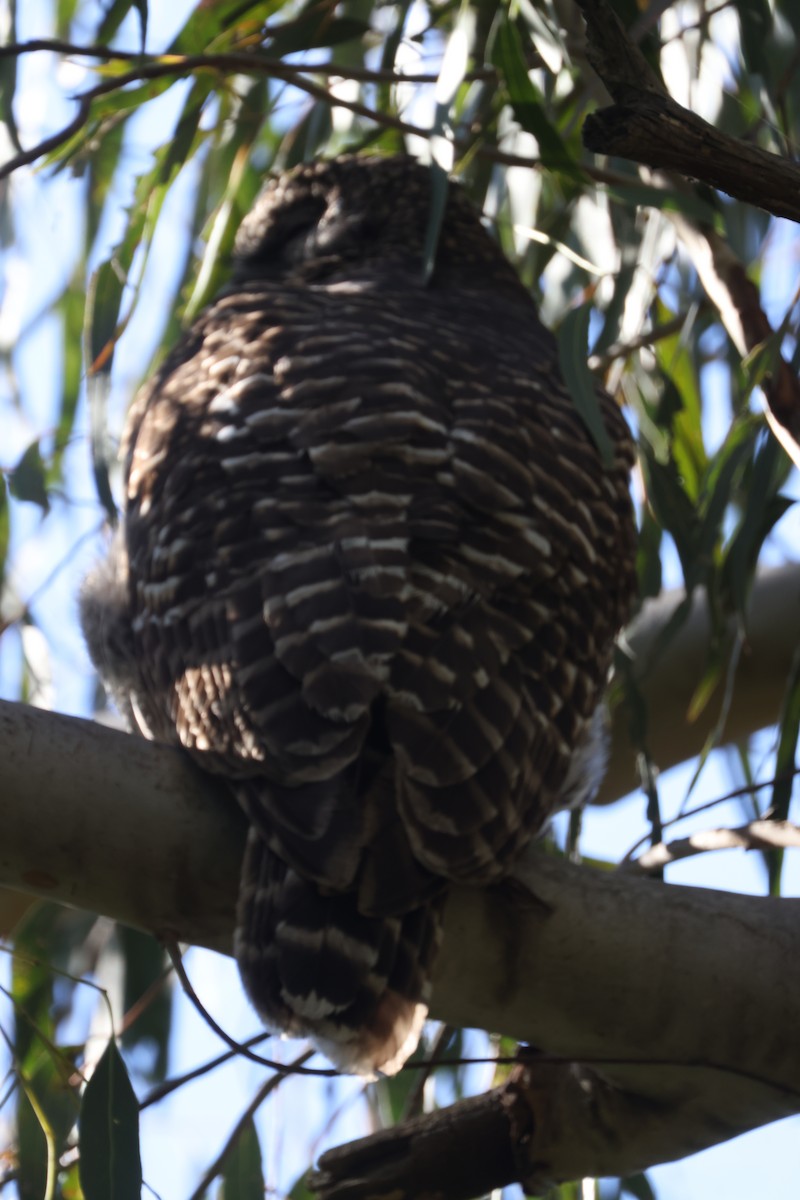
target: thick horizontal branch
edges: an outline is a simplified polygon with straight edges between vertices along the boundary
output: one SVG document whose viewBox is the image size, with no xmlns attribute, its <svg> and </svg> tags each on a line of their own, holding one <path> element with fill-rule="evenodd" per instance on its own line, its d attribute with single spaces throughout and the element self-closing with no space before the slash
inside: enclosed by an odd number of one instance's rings
<svg viewBox="0 0 800 1200">
<path fill-rule="evenodd" d="M 431 1013 L 451 1023 L 502 1031 L 546 1051 L 519 1102 L 529 1107 L 535 1135 L 530 1153 L 513 1146 L 520 1178 L 623 1173 L 633 1166 L 675 1157 L 800 1108 L 800 1029 L 795 1019 L 800 983 L 800 901 L 745 897 L 699 889 L 669 887 L 625 873 L 596 872 L 533 853 L 519 868 L 515 881 L 492 890 L 454 888 L 447 909 L 443 947 L 435 971 Z M 1 884 L 111 916 L 161 935 L 229 952 L 245 822 L 219 783 L 201 773 L 180 753 L 88 722 L 0 702 Z M 796 639 L 798 573 L 786 570 L 757 581 L 753 626 L 762 620 L 784 639 L 779 668 L 777 643 L 764 653 L 774 679 L 760 681 L 765 694 L 777 697 L 789 647 Z M 651 668 L 650 683 L 661 690 L 656 716 L 671 723 L 683 694 L 682 659 L 674 648 Z M 565 1073 L 546 1121 L 536 1098 L 545 1066 Z M 648 616 L 630 640 L 644 655 L 662 627 Z M 590 1114 L 585 1113 L 586 1080 L 575 1087 L 573 1066 L 592 1073 Z M 692 614 L 688 642 L 701 637 L 702 617 Z M 754 698 L 749 690 L 737 718 L 743 725 Z M 754 661 L 750 686 L 758 692 L 758 672 Z M 576 1141 L 573 1130 L 582 1120 L 585 1133 Z M 769 602 L 771 619 L 759 612 Z"/>
<path fill-rule="evenodd" d="M 176 750 L 154 745 L 97 724 L 0 701 L 0 807 L 4 831 L 0 844 L 0 883 L 114 916 L 136 926 L 180 933 L 185 940 L 226 950 L 245 821 L 232 803 L 221 819 L 219 786 Z M 648 603 L 626 635 L 642 696 L 650 711 L 650 750 L 662 770 L 697 753 L 717 718 L 712 702 L 693 724 L 686 720 L 689 703 L 704 672 L 711 627 L 707 606 L 699 593 L 688 616 L 659 658 L 651 659 L 665 627 L 684 598 L 679 590 Z M 747 620 L 748 640 L 741 658 L 725 731 L 727 740 L 738 740 L 778 720 L 788 660 L 800 637 L 800 565 L 794 564 L 759 574 L 755 582 Z M 623 709 L 614 714 L 610 767 L 599 798 L 605 803 L 638 787 L 635 754 Z M 138 865 L 135 882 L 117 868 L 127 860 Z M 168 845 L 158 832 L 172 830 Z M 101 838 L 95 845 L 84 829 Z"/>
</svg>

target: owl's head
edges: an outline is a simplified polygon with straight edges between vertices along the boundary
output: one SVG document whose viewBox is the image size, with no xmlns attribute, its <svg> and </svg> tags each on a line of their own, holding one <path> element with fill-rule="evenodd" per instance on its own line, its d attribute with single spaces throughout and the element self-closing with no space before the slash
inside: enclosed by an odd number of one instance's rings
<svg viewBox="0 0 800 1200">
<path fill-rule="evenodd" d="M 406 267 L 420 274 L 431 210 L 431 171 L 407 156 L 387 158 L 348 156 L 331 161 L 302 165 L 268 183 L 238 231 L 234 253 L 236 279 L 299 274 L 305 279 L 347 277 L 378 264 Z M 436 272 L 481 272 L 519 285 L 515 275 L 460 186 L 451 183 L 437 248 Z"/>
</svg>

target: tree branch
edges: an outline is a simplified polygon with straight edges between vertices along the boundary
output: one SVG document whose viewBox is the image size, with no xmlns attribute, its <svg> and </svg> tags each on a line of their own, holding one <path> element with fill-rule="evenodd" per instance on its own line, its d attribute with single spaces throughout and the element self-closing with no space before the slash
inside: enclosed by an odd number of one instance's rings
<svg viewBox="0 0 800 1200">
<path fill-rule="evenodd" d="M 632 42 L 608 0 L 576 0 L 586 20 L 588 60 L 616 103 L 587 117 L 583 130 L 584 146 L 595 153 L 619 156 L 657 169 L 676 171 L 687 178 L 697 179 L 736 198 L 791 220 L 800 222 L 800 165 L 722 132 L 674 100 L 650 66 L 642 51 Z"/>
<path fill-rule="evenodd" d="M 622 157 L 655 169 L 676 172 L 686 179 L 695 179 L 779 216 L 800 222 L 800 165 L 723 133 L 674 101 L 643 55 L 631 41 L 608 0 L 576 0 L 586 20 L 588 60 L 617 104 L 589 116 L 584 123 L 583 142 L 593 152 Z M 736 349 L 743 357 L 768 341 L 774 334 L 761 305 L 757 287 L 747 278 L 745 269 L 719 235 L 709 227 L 692 225 L 681 213 L 669 213 Z M 800 386 L 795 373 L 776 348 L 773 360 L 761 383 L 769 406 L 768 417 L 772 430 L 796 465 L 800 466 Z"/>
<path fill-rule="evenodd" d="M 511 1152 L 518 1179 L 569 1178 L 585 1173 L 618 1174 L 686 1153 L 800 1108 L 800 1028 L 794 1018 L 800 983 L 800 901 L 746 897 L 700 889 L 670 887 L 626 873 L 607 874 L 535 854 L 520 865 L 515 881 L 491 890 L 454 888 L 447 908 L 444 940 L 433 983 L 432 1014 L 453 1024 L 500 1030 L 548 1052 L 530 1066 L 512 1106 L 514 1121 L 498 1122 L 491 1104 L 488 1119 L 495 1130 L 510 1128 L 511 1145 L 494 1148 L 503 1162 Z M 229 952 L 244 833 L 244 818 L 213 778 L 200 773 L 183 754 L 95 724 L 0 702 L 3 838 L 0 847 L 0 883 L 95 911 L 157 933 Z M 800 575 L 795 567 L 756 582 L 754 614 L 768 595 L 772 625 L 789 644 L 795 638 Z M 682 697 L 680 657 L 672 650 L 651 669 L 662 690 L 660 716 L 672 724 L 674 696 Z M 630 640 L 646 650 L 648 637 L 634 629 Z M 776 699 L 783 672 L 774 670 L 771 688 Z M 754 698 L 747 690 L 741 702 L 741 721 Z M 690 645 L 703 626 L 692 616 Z"/>
<path fill-rule="evenodd" d="M 636 858 L 624 864 L 626 870 L 634 870 L 645 873 L 659 871 L 672 862 L 705 853 L 730 849 L 758 850 L 800 848 L 800 827 L 788 821 L 762 819 L 734 828 L 716 828 L 697 832 L 687 837 L 656 844 Z"/>
<path fill-rule="evenodd" d="M 725 134 L 669 97 L 633 90 L 616 89 L 628 99 L 588 116 L 583 127 L 583 141 L 586 148 L 596 153 L 617 156 L 658 169 L 678 172 L 686 178 L 699 180 L 735 198 L 795 222 L 800 221 L 800 165 L 752 144 Z"/>
</svg>

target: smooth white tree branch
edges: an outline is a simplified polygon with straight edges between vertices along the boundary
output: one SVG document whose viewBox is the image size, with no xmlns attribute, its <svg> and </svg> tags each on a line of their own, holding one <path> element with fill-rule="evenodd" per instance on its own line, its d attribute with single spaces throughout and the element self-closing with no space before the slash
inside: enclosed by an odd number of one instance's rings
<svg viewBox="0 0 800 1200">
<path fill-rule="evenodd" d="M 586 1136 L 579 1156 L 564 1127 L 538 1134 L 537 1153 L 550 1156 L 562 1176 L 595 1156 L 606 1174 L 616 1166 L 675 1157 L 800 1108 L 800 1027 L 795 1019 L 800 983 L 800 902 L 667 886 L 624 872 L 611 874 L 578 868 L 538 853 L 521 864 L 516 880 L 495 890 L 454 889 L 448 906 L 444 942 L 435 973 L 431 1013 L 451 1023 L 503 1031 L 599 1075 L 593 1106 L 625 1154 L 605 1153 L 609 1138 Z M 245 822 L 222 784 L 200 773 L 183 754 L 92 723 L 0 702 L 0 884 L 98 912 L 155 933 L 229 952 Z M 754 595 L 745 699 L 733 701 L 731 726 L 749 731 L 777 716 L 788 649 L 798 635 L 800 575 L 793 567 L 759 579 Z M 701 671 L 704 618 L 699 605 L 668 654 L 651 666 L 644 685 L 653 692 L 653 717 L 671 726 L 666 748 L 684 745 L 674 729 L 694 683 L 683 675 Z M 643 655 L 660 629 L 650 610 L 629 638 Z M 562 1093 L 565 1114 L 586 1090 L 570 1084 Z M 622 779 L 621 749 L 615 750 L 616 774 Z M 670 613 L 675 598 L 663 601 L 657 611 Z M 658 1120 L 640 1120 L 642 1103 Z M 541 1162 L 528 1163 L 533 1178 Z"/>
</svg>

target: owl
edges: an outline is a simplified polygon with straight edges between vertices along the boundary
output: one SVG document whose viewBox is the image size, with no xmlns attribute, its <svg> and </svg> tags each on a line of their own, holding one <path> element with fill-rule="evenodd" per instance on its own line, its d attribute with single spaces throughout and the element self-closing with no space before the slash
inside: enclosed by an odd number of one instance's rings
<svg viewBox="0 0 800 1200">
<path fill-rule="evenodd" d="M 599 709 L 615 637 L 629 611 L 634 588 L 634 525 L 628 482 L 633 453 L 629 431 L 611 398 L 597 394 L 614 459 L 604 463 L 562 380 L 554 339 L 539 321 L 534 303 L 459 186 L 450 185 L 432 275 L 422 269 L 431 203 L 430 171 L 409 158 L 350 157 L 298 167 L 269 183 L 238 231 L 229 283 L 183 337 L 131 406 L 123 441 L 124 509 L 108 558 L 87 580 L 81 598 L 82 622 L 92 658 L 131 725 L 149 738 L 181 746 L 237 799 L 249 822 L 236 919 L 235 953 L 249 997 L 268 1027 L 313 1039 L 341 1069 L 368 1074 L 395 1071 L 414 1049 L 425 1017 L 447 895 L 452 883 L 487 887 L 502 879 L 556 809 L 584 800 L 596 786 Z"/>
</svg>

